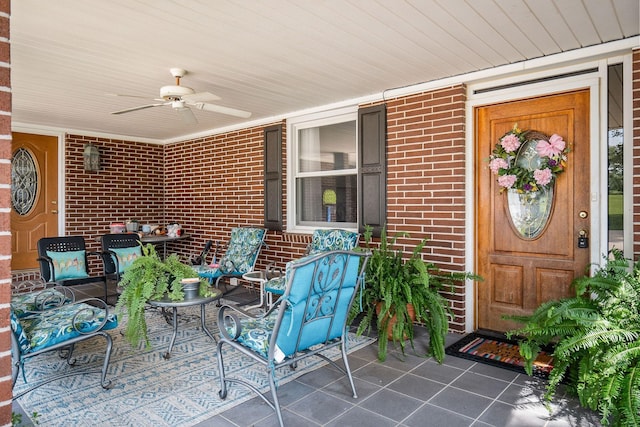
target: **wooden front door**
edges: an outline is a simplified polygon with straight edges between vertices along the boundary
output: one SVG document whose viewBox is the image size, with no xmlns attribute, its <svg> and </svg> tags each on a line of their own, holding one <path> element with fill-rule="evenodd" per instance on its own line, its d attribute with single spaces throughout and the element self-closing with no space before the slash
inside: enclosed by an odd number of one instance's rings
<svg viewBox="0 0 640 427">
<path fill-rule="evenodd" d="M 478 284 L 477 328 L 504 331 L 518 327 L 519 323 L 503 320 L 502 315 L 527 315 L 545 301 L 571 295 L 570 284 L 575 277 L 584 275 L 589 262 L 590 249 L 578 247 L 578 239 L 581 229 L 589 233 L 590 216 L 589 119 L 589 90 L 571 92 L 475 108 L 477 152 L 476 169 L 478 187 L 477 232 L 477 272 L 486 279 Z M 550 217 L 543 232 L 534 238 L 524 238 L 511 224 L 506 192 L 501 194 L 495 175 L 488 168 L 488 159 L 495 145 L 517 123 L 519 129 L 539 131 L 549 136 L 555 133 L 563 137 L 571 149 L 566 170 L 557 177 Z"/>
<path fill-rule="evenodd" d="M 58 174 L 57 137 L 19 133 L 12 133 L 12 199 L 12 207 L 10 216 L 12 236 L 12 259 L 11 266 L 12 270 L 19 270 L 37 268 L 37 241 L 42 237 L 58 235 L 58 206 L 57 202 L 58 192 Z M 34 168 L 35 176 L 30 172 Z"/>
</svg>

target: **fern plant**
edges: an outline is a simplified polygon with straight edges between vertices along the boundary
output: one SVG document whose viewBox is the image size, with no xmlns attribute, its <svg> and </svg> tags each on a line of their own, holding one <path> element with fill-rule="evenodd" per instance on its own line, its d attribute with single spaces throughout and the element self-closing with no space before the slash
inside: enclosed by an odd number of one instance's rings
<svg viewBox="0 0 640 427">
<path fill-rule="evenodd" d="M 520 336 L 520 352 L 525 359 L 527 372 L 532 374 L 532 363 L 543 345 L 556 344 L 553 354 L 554 367 L 550 374 L 545 397 L 550 401 L 561 381 L 565 380 L 570 391 L 577 395 L 582 406 L 599 411 L 604 425 L 611 423 L 616 426 L 640 426 L 640 322 L 640 261 L 632 266 L 619 250 L 612 250 L 603 267 L 598 269 L 592 277 L 582 277 L 574 281 L 576 296 L 542 304 L 530 317 L 508 317 L 524 324 L 522 328 L 509 332 L 508 336 Z"/>
<path fill-rule="evenodd" d="M 125 337 L 133 347 L 137 347 L 142 340 L 147 348 L 150 345 L 147 332 L 147 325 L 145 317 L 145 308 L 148 301 L 166 297 L 172 300 L 177 301 L 184 299 L 184 293 L 180 283 L 182 279 L 199 277 L 197 272 L 191 267 L 181 262 L 177 254 L 171 254 L 164 261 L 160 258 L 153 245 L 149 244 L 142 247 L 142 256 L 135 259 L 133 263 L 126 269 L 119 283 L 121 290 L 116 307 L 118 313 L 126 312 L 128 316 L 124 333 Z M 200 280 L 199 294 L 203 296 L 211 295 L 207 281 Z"/>
<path fill-rule="evenodd" d="M 351 315 L 354 319 L 361 307 L 363 312 L 356 334 L 368 333 L 376 325 L 378 340 L 378 359 L 383 362 L 386 358 L 389 339 L 399 345 L 404 355 L 407 340 L 414 350 L 414 322 L 424 324 L 429 334 L 429 352 L 439 362 L 443 361 L 445 353 L 445 338 L 448 332 L 450 309 L 448 300 L 439 293 L 446 286 L 453 286 L 455 282 L 463 281 L 469 278 L 480 279 L 473 274 L 458 272 L 442 272 L 434 264 L 423 261 L 421 253 L 426 243 L 426 239 L 419 242 L 407 258 L 400 248 L 395 248 L 398 238 L 410 236 L 403 231 L 389 238 L 384 227 L 382 230 L 379 245 L 374 247 L 372 243 L 372 228 L 367 226 L 364 235 L 366 248 L 372 255 L 368 261 L 365 276 L 365 285 L 360 294 L 360 304 L 354 304 Z"/>
</svg>

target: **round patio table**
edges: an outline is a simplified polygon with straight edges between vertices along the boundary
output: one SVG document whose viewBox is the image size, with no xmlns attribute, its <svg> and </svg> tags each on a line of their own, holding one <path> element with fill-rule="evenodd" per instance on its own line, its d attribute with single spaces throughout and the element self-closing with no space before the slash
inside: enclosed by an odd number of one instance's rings
<svg viewBox="0 0 640 427">
<path fill-rule="evenodd" d="M 174 301 L 167 298 L 164 298 L 160 300 L 150 300 L 149 303 L 151 306 L 158 307 L 163 309 L 168 308 L 172 308 L 172 320 L 173 332 L 167 352 L 162 356 L 166 359 L 169 359 L 177 335 L 178 327 L 178 308 L 200 305 L 201 312 L 200 316 L 202 329 L 214 342 L 218 342 L 205 325 L 205 309 L 206 305 L 220 298 L 223 295 L 219 292 L 214 295 L 209 297 L 202 297 L 200 296 L 180 301 Z"/>
</svg>

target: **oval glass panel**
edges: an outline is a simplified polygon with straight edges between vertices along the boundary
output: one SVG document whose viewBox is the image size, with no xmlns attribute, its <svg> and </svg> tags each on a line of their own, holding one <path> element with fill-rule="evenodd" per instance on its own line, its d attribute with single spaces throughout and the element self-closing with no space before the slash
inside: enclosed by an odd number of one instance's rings
<svg viewBox="0 0 640 427">
<path fill-rule="evenodd" d="M 27 215 L 34 206 L 37 198 L 38 184 L 36 164 L 33 157 L 29 151 L 23 148 L 19 148 L 14 155 L 11 162 L 11 201 L 13 209 L 20 215 Z"/>
<path fill-rule="evenodd" d="M 554 196 L 554 186 L 547 188 L 542 188 L 538 191 L 532 192 L 518 192 L 518 190 L 510 189 L 507 192 L 507 198 L 509 215 L 512 225 L 522 238 L 529 239 L 534 239 L 540 236 L 544 230 L 550 218 Z M 521 148 L 516 163 L 520 167 L 530 170 L 534 170 L 541 164 L 541 160 L 535 148 L 538 140 L 528 140 Z"/>
</svg>

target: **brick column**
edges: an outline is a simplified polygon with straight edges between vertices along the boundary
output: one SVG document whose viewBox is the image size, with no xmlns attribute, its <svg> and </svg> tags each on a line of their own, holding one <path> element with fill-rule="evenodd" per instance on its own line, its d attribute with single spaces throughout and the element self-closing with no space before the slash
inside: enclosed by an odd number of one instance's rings
<svg viewBox="0 0 640 427">
<path fill-rule="evenodd" d="M 11 241 L 10 218 L 10 185 L 11 135 L 11 90 L 10 67 L 10 0 L 0 0 L 0 379 L 0 426 L 11 426 L 12 385 L 11 380 L 11 367 L 9 313 L 9 306 L 11 291 Z"/>
<path fill-rule="evenodd" d="M 633 149 L 633 243 L 633 259 L 636 260 L 640 257 L 640 48 L 633 51 L 632 63 L 633 61 L 632 71 L 633 119 L 632 127 Z"/>
</svg>

